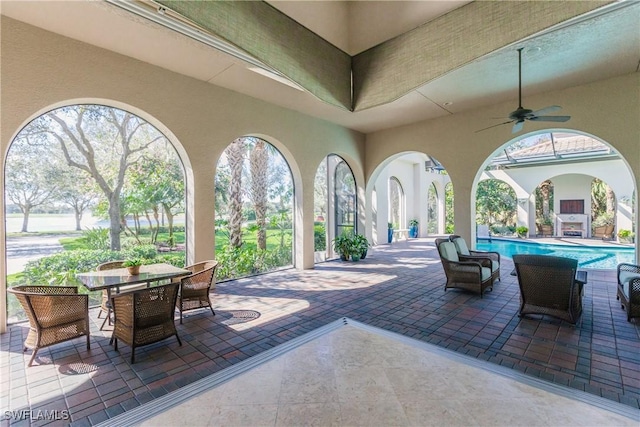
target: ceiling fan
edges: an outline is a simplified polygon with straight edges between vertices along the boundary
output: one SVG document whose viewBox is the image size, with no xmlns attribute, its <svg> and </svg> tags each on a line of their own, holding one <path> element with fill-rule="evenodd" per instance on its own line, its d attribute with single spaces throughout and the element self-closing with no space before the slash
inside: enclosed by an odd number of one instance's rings
<svg viewBox="0 0 640 427">
<path fill-rule="evenodd" d="M 525 120 L 535 121 L 558 122 L 566 122 L 572 117 L 568 116 L 549 116 L 544 114 L 552 113 L 561 109 L 561 107 L 556 105 L 543 108 L 535 111 L 528 109 L 522 108 L 522 61 L 521 57 L 523 48 L 518 48 L 519 71 L 519 105 L 517 109 L 509 114 L 508 121 L 501 123 L 482 129 L 477 132 L 503 125 L 513 123 L 512 133 L 516 133 L 522 130 Z"/>
</svg>

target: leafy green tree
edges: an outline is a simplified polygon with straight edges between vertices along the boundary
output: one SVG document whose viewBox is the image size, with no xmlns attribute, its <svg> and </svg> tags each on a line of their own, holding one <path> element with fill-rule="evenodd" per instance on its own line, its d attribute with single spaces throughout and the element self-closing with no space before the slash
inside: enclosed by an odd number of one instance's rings
<svg viewBox="0 0 640 427">
<path fill-rule="evenodd" d="M 76 168 L 62 168 L 58 179 L 59 187 L 56 193 L 56 199 L 73 209 L 74 213 L 76 231 L 82 231 L 81 222 L 85 211 L 91 208 L 97 201 L 99 197 L 99 192 L 92 177 L 86 173 Z"/>
<path fill-rule="evenodd" d="M 450 234 L 455 231 L 454 209 L 454 197 L 453 184 L 450 182 L 445 185 L 445 232 Z"/>
<path fill-rule="evenodd" d="M 39 149 L 31 144 L 27 138 L 18 136 L 11 146 L 6 162 L 5 181 L 5 190 L 7 199 L 18 207 L 23 215 L 22 232 L 27 232 L 30 213 L 36 207 L 41 206 L 54 199 L 57 189 L 57 181 L 55 177 L 59 171 L 51 167 L 50 162 L 44 162 Z"/>
<path fill-rule="evenodd" d="M 327 157 L 320 164 L 317 169 L 314 181 L 314 214 L 316 218 L 320 216 L 326 219 L 327 201 L 328 196 L 327 191 Z"/>
<path fill-rule="evenodd" d="M 493 179 L 489 179 L 479 182 L 476 193 L 476 221 L 480 224 L 485 224 L 491 227 L 498 224 L 506 226 L 512 225 L 516 214 L 517 204 L 515 192 L 509 185 L 502 181 Z"/>
<path fill-rule="evenodd" d="M 96 105 L 75 105 L 57 109 L 43 115 L 33 121 L 21 132 L 24 138 L 37 140 L 43 146 L 62 155 L 68 166 L 80 169 L 91 175 L 108 202 L 108 215 L 110 223 L 110 241 L 112 250 L 120 250 L 121 212 L 121 192 L 124 185 L 126 172 L 139 158 L 141 153 L 157 141 L 165 140 L 163 135 L 158 130 L 142 119 L 131 113 L 111 107 Z"/>
<path fill-rule="evenodd" d="M 428 219 L 427 232 L 430 234 L 436 234 L 438 231 L 438 197 L 436 188 L 433 183 L 429 186 L 428 193 L 428 200 L 427 207 Z"/>
<path fill-rule="evenodd" d="M 591 208 L 592 220 L 605 215 L 612 217 L 615 215 L 616 207 L 616 199 L 613 190 L 603 181 L 595 177 L 592 182 L 591 191 Z"/>
</svg>

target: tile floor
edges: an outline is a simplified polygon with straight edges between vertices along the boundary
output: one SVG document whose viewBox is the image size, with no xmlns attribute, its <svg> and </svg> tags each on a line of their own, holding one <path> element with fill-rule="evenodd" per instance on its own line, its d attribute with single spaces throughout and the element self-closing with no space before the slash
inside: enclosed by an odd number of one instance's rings
<svg viewBox="0 0 640 427">
<path fill-rule="evenodd" d="M 0 425 L 96 425 L 330 323 L 344 317 L 495 364 L 553 384 L 561 385 L 640 409 L 640 321 L 628 322 L 615 297 L 615 271 L 590 271 L 583 301 L 583 315 L 576 327 L 552 318 L 533 316 L 521 319 L 517 316 L 519 292 L 515 277 L 508 275 L 514 265 L 505 258 L 502 264 L 502 280 L 482 299 L 476 294 L 455 290 L 444 291 L 444 274 L 432 240 L 418 239 L 374 248 L 366 259 L 357 263 L 329 262 L 320 264 L 313 270 L 287 270 L 218 284 L 213 298 L 217 316 L 205 310 L 189 314 L 178 328 L 183 344 L 180 348 L 174 338 L 138 349 L 134 366 L 129 363 L 130 349 L 124 344 L 117 353 L 109 343 L 109 331 L 99 331 L 98 310 L 92 310 L 92 349 L 88 352 L 80 339 L 41 350 L 32 368 L 26 368 L 29 354 L 22 354 L 22 344 L 27 331 L 27 324 L 16 324 L 0 337 L 0 408 L 4 411 L 67 411 L 70 419 L 50 422 L 0 414 Z"/>
<path fill-rule="evenodd" d="M 483 361 L 343 318 L 296 339 L 300 344 L 282 345 L 253 358 L 262 359 L 262 363 L 241 362 L 236 367 L 247 365 L 246 369 L 237 369 L 231 378 L 216 374 L 155 400 L 109 421 L 118 426 L 139 425 L 146 427 L 176 425 L 203 426 L 294 426 L 307 425 L 330 426 L 445 426 L 512 426 L 516 425 L 539 426 L 573 425 L 624 426 L 638 426 L 640 414 L 627 406 L 561 386 L 551 386 L 547 383 Z"/>
</svg>

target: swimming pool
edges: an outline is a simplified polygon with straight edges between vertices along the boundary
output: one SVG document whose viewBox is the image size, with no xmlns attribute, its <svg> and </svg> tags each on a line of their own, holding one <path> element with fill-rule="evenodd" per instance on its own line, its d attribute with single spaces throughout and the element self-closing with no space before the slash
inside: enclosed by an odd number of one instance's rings
<svg viewBox="0 0 640 427">
<path fill-rule="evenodd" d="M 635 250 L 632 248 L 601 246 L 585 246 L 561 245 L 531 242 L 527 242 L 516 240 L 492 238 L 490 242 L 488 239 L 477 239 L 477 249 L 484 251 L 495 251 L 504 256 L 511 258 L 515 254 L 539 254 L 565 257 L 577 259 L 579 268 L 586 269 L 615 269 L 619 263 L 625 262 L 630 263 L 635 263 Z"/>
</svg>

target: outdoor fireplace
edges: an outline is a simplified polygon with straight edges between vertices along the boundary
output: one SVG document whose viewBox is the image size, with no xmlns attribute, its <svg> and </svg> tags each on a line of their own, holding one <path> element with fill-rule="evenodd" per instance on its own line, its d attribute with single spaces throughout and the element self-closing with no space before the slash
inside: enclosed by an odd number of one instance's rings
<svg viewBox="0 0 640 427">
<path fill-rule="evenodd" d="M 555 228 L 557 237 L 579 237 L 584 238 L 589 237 L 589 231 L 590 227 L 589 222 L 589 216 L 585 214 L 556 214 L 556 226 Z"/>
</svg>

